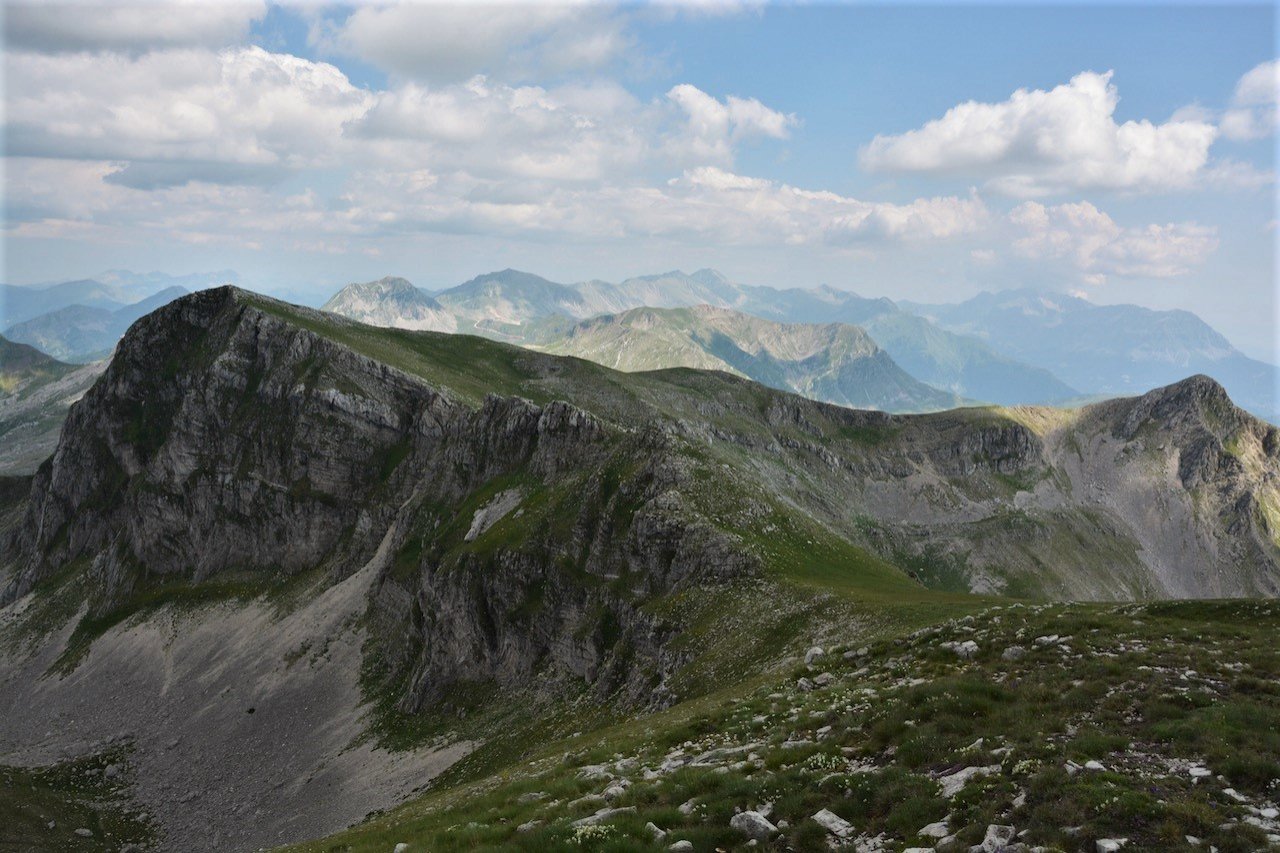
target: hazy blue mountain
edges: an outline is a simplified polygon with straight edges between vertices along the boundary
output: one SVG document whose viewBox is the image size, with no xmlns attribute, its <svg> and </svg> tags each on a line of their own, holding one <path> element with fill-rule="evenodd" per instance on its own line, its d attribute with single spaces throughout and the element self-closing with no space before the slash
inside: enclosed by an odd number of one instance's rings
<svg viewBox="0 0 1280 853">
<path fill-rule="evenodd" d="M 182 287 L 170 287 L 136 302 L 121 307 L 109 308 L 78 304 L 72 304 L 10 326 L 3 333 L 9 340 L 30 345 L 62 361 L 80 363 L 93 361 L 106 357 L 130 325 L 139 318 L 187 293 Z"/>
<path fill-rule="evenodd" d="M 236 284 L 240 282 L 239 273 L 231 270 L 173 276 L 161 272 L 138 273 L 126 270 L 109 270 L 91 278 L 47 284 L 29 285 L 0 284 L 0 328 L 5 328 L 74 305 L 113 311 L 138 302 L 168 289 L 179 288 L 186 292 L 223 284 Z"/>
<path fill-rule="evenodd" d="M 1195 314 L 1181 310 L 1155 310 L 1133 305 L 1099 305 L 1069 295 L 1027 289 L 983 294 L 956 305 L 912 305 L 908 307 L 947 329 L 977 336 L 1010 357 L 1045 368 L 1086 394 L 1128 394 L 1167 384 L 1187 375 L 1202 373 L 1217 379 L 1241 406 L 1274 420 L 1280 410 L 1276 396 L 1276 367 L 1248 357 Z"/>
<path fill-rule="evenodd" d="M 711 268 L 689 273 L 674 271 L 630 278 L 616 284 L 597 280 L 571 284 L 556 283 L 532 274 L 509 269 L 481 276 L 433 295 L 436 302 L 455 317 L 457 330 L 524 344 L 550 345 L 579 319 L 622 313 L 638 307 L 679 308 L 708 305 L 785 323 L 842 323 L 861 326 L 890 357 L 911 376 L 950 394 L 1002 404 L 1041 403 L 1079 396 L 1079 391 L 1041 367 L 1034 367 L 998 352 L 979 338 L 950 332 L 900 308 L 889 298 L 867 298 L 825 286 L 809 289 L 785 289 L 737 284 Z M 415 328 L 413 318 L 396 305 L 345 304 L 336 297 L 327 309 L 376 325 Z M 377 298 L 394 304 L 396 297 L 389 294 Z"/>
</svg>

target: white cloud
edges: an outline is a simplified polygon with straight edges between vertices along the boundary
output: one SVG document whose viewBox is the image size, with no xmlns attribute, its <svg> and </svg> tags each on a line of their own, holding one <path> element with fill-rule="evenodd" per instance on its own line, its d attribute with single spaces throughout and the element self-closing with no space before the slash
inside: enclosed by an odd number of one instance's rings
<svg viewBox="0 0 1280 853">
<path fill-rule="evenodd" d="M 152 51 L 137 57 L 116 53 L 39 54 L 10 52 L 5 58 L 8 87 L 5 120 L 6 148 L 11 155 L 129 161 L 120 179 L 156 185 L 178 182 L 191 178 L 234 181 L 277 174 L 282 170 L 318 166 L 330 161 L 344 124 L 366 112 L 372 96 L 354 87 L 334 66 L 248 46 L 215 52 L 199 49 Z"/>
<path fill-rule="evenodd" d="M 333 31 L 314 30 L 313 40 L 324 49 L 358 57 L 374 65 L 404 77 L 429 81 L 460 81 L 478 74 L 502 73 L 506 77 L 517 77 L 539 70 L 563 70 L 600 67 L 619 56 L 629 45 L 622 18 L 607 6 L 590 3 L 463 3 L 449 4 L 402 2 L 359 6 Z"/>
<path fill-rule="evenodd" d="M 52 52 L 90 50 L 113 50 L 138 51 L 153 47 L 206 46 L 216 47 L 239 41 L 247 35 L 250 25 L 264 17 L 267 8 L 264 0 L 231 0 L 227 2 L 209 2 L 205 0 L 167 0 L 163 2 L 70 2 L 66 0 L 25 0 L 5 4 L 4 41 L 9 49 Z"/>
<path fill-rule="evenodd" d="M 531 86 L 513 87 L 476 77 L 466 83 L 429 87 L 412 82 L 377 95 L 368 113 L 347 127 L 348 137 L 365 142 L 384 164 L 408 168 L 426 165 L 436 171 L 459 170 L 484 177 L 510 176 L 574 182 L 595 181 L 634 173 L 653 157 L 656 115 L 619 86 L 607 83 L 546 89 Z"/>
<path fill-rule="evenodd" d="M 794 115 L 773 110 L 754 98 L 748 99 L 731 96 L 721 101 L 690 84 L 680 84 L 669 90 L 665 97 L 684 114 L 685 124 L 673 139 L 673 144 L 689 158 L 699 162 L 732 165 L 735 145 L 742 140 L 754 137 L 786 139 L 798 120 Z"/>
<path fill-rule="evenodd" d="M 538 193 L 494 192 L 492 183 L 461 175 L 420 172 L 407 181 L 401 172 L 372 171 L 355 177 L 344 200 L 353 221 L 396 231 L 458 231 L 532 236 L 551 235 L 580 240 L 622 239 L 660 237 L 702 245 L 829 245 L 868 244 L 954 238 L 983 228 L 990 215 L 977 197 L 920 199 L 906 204 L 868 202 L 828 192 L 808 190 L 707 166 L 689 170 L 663 184 L 607 184 L 593 187 L 555 186 Z"/>
<path fill-rule="evenodd" d="M 1100 284 L 1108 275 L 1161 278 L 1183 275 L 1206 260 L 1219 244 L 1215 229 L 1192 223 L 1151 224 L 1139 227 L 1122 227 L 1108 215 L 1087 202 L 1046 206 L 1037 202 L 1025 202 L 1011 210 L 1008 219 L 1017 234 L 1013 247 L 1026 256 L 1037 260 L 1062 259 L 1073 265 L 1087 284 Z"/>
<path fill-rule="evenodd" d="M 1204 169 L 1217 131 L 1211 123 L 1189 116 L 1157 125 L 1147 120 L 1116 122 L 1114 116 L 1119 97 L 1110 75 L 1086 72 L 1051 90 L 1018 90 L 1006 101 L 998 103 L 965 102 L 947 111 L 944 116 L 901 135 L 876 136 L 860 153 L 862 165 L 878 171 L 977 174 L 986 176 L 993 190 L 1018 197 L 1032 197 L 1083 189 L 1105 189 L 1147 191 L 1177 189 L 1194 185 Z"/>
<path fill-rule="evenodd" d="M 1273 133 L 1277 126 L 1277 113 L 1280 102 L 1280 60 L 1272 60 L 1258 64 L 1243 76 L 1238 82 L 1233 95 L 1230 108 L 1223 114 L 1220 124 L 1223 135 L 1233 140 L 1247 140 L 1259 138 Z"/>
</svg>

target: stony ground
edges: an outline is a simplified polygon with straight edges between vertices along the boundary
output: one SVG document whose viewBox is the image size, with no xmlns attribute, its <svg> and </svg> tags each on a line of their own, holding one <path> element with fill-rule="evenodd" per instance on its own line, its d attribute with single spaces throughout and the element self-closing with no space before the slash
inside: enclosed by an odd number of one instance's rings
<svg viewBox="0 0 1280 853">
<path fill-rule="evenodd" d="M 147 843 L 147 850 L 202 851 L 248 850 L 337 831 L 405 798 L 471 749 L 466 742 L 437 743 L 399 752 L 383 749 L 367 736 L 365 697 L 358 684 L 363 634 L 358 623 L 371 573 L 366 569 L 291 610 L 266 598 L 186 608 L 173 604 L 118 624 L 69 661 L 67 649 L 81 648 L 70 635 L 77 618 L 40 640 L 28 630 L 0 631 L 0 827 L 0 850 L 117 850 L 127 843 Z M 0 628 L 20 628 L 58 600 L 56 593 L 22 610 L 30 598 L 0 611 Z"/>
<path fill-rule="evenodd" d="M 537 760 L 470 784 L 439 791 L 342 835 L 304 847 L 308 850 L 725 850 L 734 849 L 894 851 L 1149 850 L 1253 851 L 1280 847 L 1280 603 L 1243 602 L 1097 606 L 1000 606 L 911 635 L 863 646 L 813 647 L 785 680 L 763 683 L 746 695 L 724 696 L 608 731 L 555 744 Z"/>
</svg>

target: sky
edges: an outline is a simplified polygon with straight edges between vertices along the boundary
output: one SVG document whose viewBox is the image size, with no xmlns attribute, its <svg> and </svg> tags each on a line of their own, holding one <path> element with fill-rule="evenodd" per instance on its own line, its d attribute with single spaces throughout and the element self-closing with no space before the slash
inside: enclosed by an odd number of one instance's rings
<svg viewBox="0 0 1280 853">
<path fill-rule="evenodd" d="M 316 304 L 346 283 L 397 274 L 433 291 L 509 266 L 565 282 L 711 267 L 745 283 L 787 287 L 828 286 L 919 302 L 955 302 L 987 290 L 1027 287 L 1198 313 L 1249 355 L 1277 362 L 1275 146 L 1279 73 L 1274 5 L 789 4 L 704 0 L 680 5 L 201 3 L 143 5 L 30 2 L 4 4 L 4 281 L 21 285 L 86 277 L 114 268 L 184 274 L 231 268 L 256 289 Z"/>
</svg>

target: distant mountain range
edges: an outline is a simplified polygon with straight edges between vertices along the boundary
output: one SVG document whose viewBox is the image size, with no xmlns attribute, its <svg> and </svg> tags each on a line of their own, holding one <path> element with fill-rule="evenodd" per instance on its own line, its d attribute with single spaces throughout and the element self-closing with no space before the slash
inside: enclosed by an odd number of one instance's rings
<svg viewBox="0 0 1280 853">
<path fill-rule="evenodd" d="M 959 304 L 902 304 L 906 308 L 952 332 L 974 336 L 1009 356 L 1050 370 L 1070 385 L 1091 393 L 1121 395 L 1142 392 L 1200 372 L 1219 380 L 1239 405 L 1274 420 L 1278 411 L 1276 367 L 1246 356 L 1195 314 L 1181 310 L 1158 311 L 1133 305 L 1100 305 L 1065 294 L 1048 294 L 1031 289 L 982 294 Z"/>
<path fill-rule="evenodd" d="M 577 323 L 544 348 L 551 353 L 576 356 L 628 372 L 676 367 L 720 370 L 746 377 L 779 390 L 788 390 L 816 400 L 861 408 L 900 412 L 931 411 L 956 407 L 964 402 L 958 396 L 921 383 L 906 372 L 860 328 L 846 324 L 785 324 L 726 309 L 700 305 L 690 308 L 637 308 L 615 315 L 604 315 Z"/>
<path fill-rule="evenodd" d="M 395 277 L 385 277 L 377 281 L 347 286 L 325 303 L 324 310 L 350 317 L 359 317 L 364 322 L 374 325 L 420 330 L 451 332 L 457 329 L 457 318 L 425 292 L 415 287 L 406 279 Z"/>
<path fill-rule="evenodd" d="M 97 304 L 69 304 L 5 328 L 3 334 L 9 340 L 30 345 L 49 355 L 67 362 L 85 363 L 105 358 L 130 325 L 139 318 L 187 293 L 182 287 L 169 287 L 136 302 L 116 307 L 101 296 L 102 290 L 94 289 L 91 282 L 73 282 L 75 292 Z"/>
<path fill-rule="evenodd" d="M 454 288 L 423 296 L 452 316 L 454 325 L 437 316 L 435 326 L 412 325 L 420 322 L 418 312 L 397 317 L 395 305 L 409 297 L 399 290 L 374 308 L 365 304 L 377 283 L 349 285 L 332 298 L 323 308 L 375 325 L 466 332 L 515 343 L 548 346 L 575 321 L 607 314 L 618 314 L 637 307 L 682 308 L 706 304 L 784 323 L 840 323 L 861 326 L 894 362 L 913 377 L 951 395 L 1004 404 L 1052 402 L 1077 396 L 1081 393 L 1046 370 L 1003 355 L 977 338 L 948 331 L 883 299 L 869 299 L 827 287 L 783 290 L 733 283 L 716 271 L 705 269 L 689 274 L 677 271 L 628 279 L 616 284 L 597 280 L 563 285 L 529 273 L 509 269 L 479 276 Z"/>
<path fill-rule="evenodd" d="M 988 293 L 958 304 L 924 304 L 867 298 L 829 287 L 781 289 L 736 284 L 713 270 L 677 271 L 628 279 L 617 284 L 595 280 L 571 284 L 555 283 L 533 274 L 510 269 L 479 276 L 455 287 L 429 295 L 400 279 L 347 286 L 324 308 L 375 325 L 468 333 L 600 360 L 648 367 L 710 365 L 714 359 L 684 331 L 684 346 L 653 350 L 658 327 L 641 328 L 622 322 L 593 326 L 590 341 L 576 324 L 594 317 L 620 315 L 637 308 L 686 308 L 704 304 L 786 324 L 842 324 L 858 327 L 912 378 L 954 396 L 1004 405 L 1060 403 L 1142 392 L 1200 372 L 1215 378 L 1248 410 L 1272 420 L 1280 419 L 1275 367 L 1244 355 L 1196 315 L 1183 311 L 1158 311 L 1131 305 L 1097 305 L 1075 297 L 1029 290 Z M 770 381 L 730 365 L 731 369 L 765 382 Z M 610 344 L 599 340 L 607 328 Z"/>
</svg>

